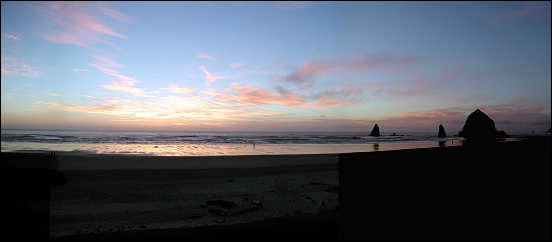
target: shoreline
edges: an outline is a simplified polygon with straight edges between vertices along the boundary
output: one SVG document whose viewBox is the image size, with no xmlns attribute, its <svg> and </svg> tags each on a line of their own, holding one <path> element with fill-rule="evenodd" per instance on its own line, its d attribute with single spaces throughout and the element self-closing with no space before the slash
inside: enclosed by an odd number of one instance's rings
<svg viewBox="0 0 552 242">
<path fill-rule="evenodd" d="M 34 152 L 48 152 L 52 151 L 61 154 L 80 154 L 84 155 L 93 154 L 145 156 L 175 156 L 179 157 L 184 156 L 188 157 L 195 156 L 231 156 L 254 155 L 289 155 L 312 154 L 333 154 L 357 152 L 366 152 L 390 150 L 424 148 L 447 146 L 455 146 L 461 144 L 461 139 L 454 137 L 448 137 L 446 138 L 437 138 L 430 140 L 411 140 L 395 141 L 391 140 L 365 143 L 306 143 L 296 144 L 292 143 L 274 144 L 265 144 L 259 143 L 255 144 L 231 143 L 207 143 L 203 144 L 187 143 L 147 144 L 107 143 L 58 143 L 22 142 L 2 141 L 2 152 L 15 152 L 19 153 Z"/>
</svg>

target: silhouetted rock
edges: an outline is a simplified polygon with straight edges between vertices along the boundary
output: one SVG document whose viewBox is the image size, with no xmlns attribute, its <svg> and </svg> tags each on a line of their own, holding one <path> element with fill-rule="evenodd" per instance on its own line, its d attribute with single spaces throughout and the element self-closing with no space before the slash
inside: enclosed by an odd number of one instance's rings
<svg viewBox="0 0 552 242">
<path fill-rule="evenodd" d="M 495 127 L 494 121 L 490 118 L 484 113 L 478 109 L 477 109 L 469 115 L 466 121 L 462 130 L 459 135 L 469 140 L 476 141 L 493 141 L 497 136 L 497 130 Z"/>
<path fill-rule="evenodd" d="M 497 136 L 497 138 L 508 138 L 509 136 L 505 131 L 501 130 L 502 131 L 498 131 Z"/>
<path fill-rule="evenodd" d="M 439 127 L 438 133 L 438 137 L 446 137 L 446 134 L 443 126 L 440 124 Z"/>
<path fill-rule="evenodd" d="M 373 129 L 372 130 L 370 134 L 370 136 L 380 136 L 379 126 L 376 124 L 375 124 Z"/>
</svg>

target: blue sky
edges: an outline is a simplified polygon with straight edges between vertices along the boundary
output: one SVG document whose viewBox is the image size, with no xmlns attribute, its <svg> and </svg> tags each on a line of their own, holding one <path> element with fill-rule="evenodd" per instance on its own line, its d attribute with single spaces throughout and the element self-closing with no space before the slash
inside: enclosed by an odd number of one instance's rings
<svg viewBox="0 0 552 242">
<path fill-rule="evenodd" d="M 467 114 L 477 108 L 484 110 L 497 122 L 497 127 L 514 133 L 550 129 L 550 4 L 546 2 L 403 2 L 358 2 L 256 3 L 118 2 L 112 3 L 2 2 L 2 128 L 71 129 L 133 129 L 211 131 L 328 131 L 367 131 L 376 121 L 386 131 L 433 130 L 441 123 L 454 132 L 460 129 Z"/>
</svg>

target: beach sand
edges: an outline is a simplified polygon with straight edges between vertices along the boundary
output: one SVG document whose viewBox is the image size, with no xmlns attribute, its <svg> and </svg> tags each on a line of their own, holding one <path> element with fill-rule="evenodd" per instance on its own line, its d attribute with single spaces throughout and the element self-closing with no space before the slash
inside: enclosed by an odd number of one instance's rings
<svg viewBox="0 0 552 242">
<path fill-rule="evenodd" d="M 52 190 L 51 197 L 50 235 L 54 237 L 79 234 L 140 230 L 195 227 L 213 225 L 245 223 L 273 218 L 335 210 L 338 198 L 337 190 L 338 182 L 337 155 L 286 155 L 207 157 L 168 157 L 116 155 L 58 155 L 59 167 L 64 173 L 67 183 Z M 231 209 L 226 209 L 215 206 L 206 206 L 206 201 L 221 200 L 234 202 L 237 206 Z"/>
<path fill-rule="evenodd" d="M 390 151 L 335 155 L 294 155 L 191 157 L 161 157 L 60 153 L 56 158 L 55 167 L 63 172 L 67 182 L 52 189 L 49 202 L 50 236 L 60 240 L 80 240 L 209 239 L 272 239 L 377 238 L 519 238 L 550 239 L 550 137 L 540 137 L 489 147 L 483 145 Z M 12 158 L 18 163 L 25 157 L 35 159 L 31 153 Z M 29 177 L 35 175 L 30 168 L 19 173 Z M 39 184 L 38 179 L 29 182 L 27 187 Z M 7 176 L 16 180 L 18 175 Z"/>
</svg>

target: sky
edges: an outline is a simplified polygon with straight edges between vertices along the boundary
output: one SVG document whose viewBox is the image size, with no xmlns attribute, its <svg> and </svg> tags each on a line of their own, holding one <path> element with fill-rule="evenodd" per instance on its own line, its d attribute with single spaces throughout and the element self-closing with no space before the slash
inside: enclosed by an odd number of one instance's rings
<svg viewBox="0 0 552 242">
<path fill-rule="evenodd" d="M 1 8 L 1 129 L 131 130 L 202 131 L 334 131 L 368 132 L 376 122 L 383 132 L 437 131 L 438 124 L 443 124 L 448 133 L 458 133 L 470 112 L 478 108 L 494 119 L 497 129 L 512 133 L 543 132 L 551 127 L 551 75 L 550 2 L 236 2 L 224 3 L 199 2 L 2 2 Z"/>
</svg>

